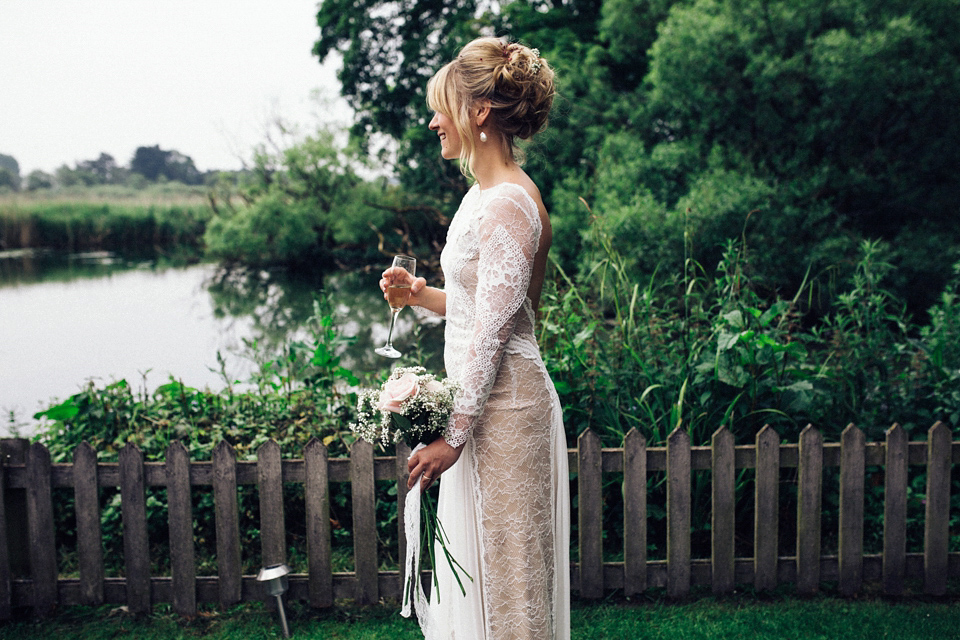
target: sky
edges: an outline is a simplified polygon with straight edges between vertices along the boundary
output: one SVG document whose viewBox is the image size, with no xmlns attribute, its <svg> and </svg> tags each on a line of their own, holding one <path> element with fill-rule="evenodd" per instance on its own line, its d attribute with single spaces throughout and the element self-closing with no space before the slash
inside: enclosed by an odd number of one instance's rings
<svg viewBox="0 0 960 640">
<path fill-rule="evenodd" d="M 200 171 L 241 168 L 278 118 L 307 134 L 321 123 L 349 126 L 350 111 L 338 96 L 337 59 L 322 64 L 310 51 L 320 32 L 315 22 L 317 0 L 0 0 L 0 153 L 12 156 L 19 162 L 21 177 L 36 169 L 52 173 L 57 167 L 110 154 L 120 165 L 128 165 L 137 147 L 158 145 L 190 156 Z"/>
</svg>

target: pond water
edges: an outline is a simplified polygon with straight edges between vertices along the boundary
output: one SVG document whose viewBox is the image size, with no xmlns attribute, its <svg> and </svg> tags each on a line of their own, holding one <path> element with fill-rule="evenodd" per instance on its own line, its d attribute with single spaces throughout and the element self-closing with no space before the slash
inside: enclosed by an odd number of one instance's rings
<svg viewBox="0 0 960 640">
<path fill-rule="evenodd" d="M 66 256 L 34 252 L 0 252 L 0 438 L 14 434 L 29 436 L 37 427 L 33 414 L 80 391 L 90 380 L 101 386 L 124 378 L 134 389 L 150 391 L 174 378 L 193 388 L 223 389 L 226 380 L 246 382 L 256 367 L 249 344 L 256 341 L 259 353 L 276 354 L 285 340 L 307 337 L 305 325 L 312 314 L 314 297 L 322 291 L 330 292 L 343 334 L 356 338 L 343 352 L 343 364 L 354 371 L 388 371 L 394 363 L 372 353 L 386 338 L 390 311 L 375 287 L 380 269 L 367 273 L 337 273 L 315 278 L 294 278 L 282 271 L 226 272 L 211 263 L 168 267 L 153 259 L 128 259 L 102 252 Z M 408 310 L 399 315 L 394 344 L 408 356 L 400 361 L 408 365 L 427 352 L 434 367 L 441 347 L 441 331 L 435 326 L 427 326 Z M 223 356 L 225 367 L 219 366 L 217 352 Z"/>
</svg>

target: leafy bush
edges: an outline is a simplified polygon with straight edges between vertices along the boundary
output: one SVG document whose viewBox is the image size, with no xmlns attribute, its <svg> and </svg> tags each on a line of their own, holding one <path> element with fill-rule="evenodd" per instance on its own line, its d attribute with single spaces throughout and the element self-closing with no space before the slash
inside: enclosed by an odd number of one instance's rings
<svg viewBox="0 0 960 640">
<path fill-rule="evenodd" d="M 856 266 L 846 282 L 831 284 L 843 292 L 811 313 L 813 294 L 821 288 L 809 274 L 792 298 L 784 299 L 757 285 L 752 278 L 752 254 L 743 243 L 728 242 L 718 268 L 711 273 L 690 259 L 681 272 L 637 281 L 599 215 L 589 231 L 593 258 L 591 270 L 571 278 L 557 265 L 557 280 L 544 292 L 540 341 L 564 408 L 568 442 L 588 427 L 600 434 L 605 447 L 618 447 L 629 430 L 636 427 L 651 446 L 662 446 L 673 428 L 686 428 L 694 445 L 708 445 L 716 428 L 728 427 L 739 444 L 751 444 L 762 426 L 771 425 L 786 442 L 797 442 L 801 429 L 812 423 L 828 441 L 838 441 L 847 424 L 857 424 L 872 441 L 882 441 L 887 428 L 898 421 L 912 440 L 924 440 L 928 428 L 939 419 L 958 426 L 960 366 L 960 267 L 931 314 L 931 325 L 918 328 L 905 314 L 903 304 L 883 287 L 894 271 L 883 243 L 863 242 Z M 605 548 L 610 560 L 622 549 L 620 478 L 605 476 Z M 709 556 L 709 487 L 703 474 L 694 474 L 694 555 Z M 745 540 L 752 539 L 752 476 L 749 470 L 738 475 L 737 523 Z M 870 469 L 866 511 L 867 531 L 882 530 L 882 483 L 877 469 Z M 909 538 L 912 550 L 922 535 L 921 507 L 925 477 L 922 472 L 911 477 Z M 824 532 L 835 531 L 837 511 L 834 468 L 825 472 Z M 666 513 L 654 507 L 647 513 L 652 554 L 663 552 Z M 782 535 L 788 536 L 796 513 L 796 491 L 787 482 L 781 496 Z M 648 483 L 650 505 L 663 504 L 665 488 L 662 475 L 652 475 Z M 827 534 L 825 549 L 837 541 Z M 960 545 L 960 536 L 953 537 L 952 549 Z"/>
<path fill-rule="evenodd" d="M 245 266 L 285 265 L 304 271 L 316 270 L 319 264 L 365 264 L 399 252 L 415 253 L 417 249 L 431 249 L 442 229 L 442 216 L 428 207 L 410 205 L 408 201 L 414 199 L 382 180 L 365 181 L 357 173 L 363 169 L 362 155 L 354 148 L 339 148 L 332 131 L 322 130 L 277 153 L 258 152 L 250 179 L 238 185 L 230 185 L 221 180 L 211 197 L 216 214 L 205 232 L 208 256 L 230 265 L 241 264 Z"/>
<path fill-rule="evenodd" d="M 315 302 L 315 317 L 311 320 L 312 340 L 289 342 L 277 356 L 262 359 L 251 381 L 255 389 L 240 392 L 229 379 L 223 392 L 199 391 L 172 380 L 151 394 L 135 392 L 124 379 L 99 389 L 94 385 L 35 416 L 50 421 L 50 426 L 35 438 L 49 449 L 54 462 L 71 462 L 76 445 L 87 441 L 97 452 L 99 461 L 116 461 L 120 450 L 128 444 L 136 444 L 147 461 L 164 461 L 168 446 L 176 440 L 185 444 L 192 460 L 210 460 L 215 446 L 223 439 L 232 445 L 239 460 L 255 460 L 258 447 L 270 439 L 277 441 L 285 458 L 302 457 L 303 447 L 315 437 L 328 446 L 331 456 L 345 456 L 355 439 L 348 427 L 353 415 L 356 395 L 348 390 L 360 381 L 340 364 L 339 351 L 344 342 L 330 309 L 328 299 Z M 212 489 L 194 488 L 193 495 L 198 561 L 201 571 L 215 569 L 215 521 Z M 101 491 L 101 518 L 108 573 L 122 571 L 122 530 L 119 489 L 110 487 Z M 242 486 L 238 489 L 244 569 L 249 573 L 259 567 L 259 505 L 255 486 Z M 147 520 L 155 572 L 167 570 L 167 522 L 165 488 L 151 486 L 147 491 Z M 301 570 L 305 565 L 305 520 L 302 484 L 284 487 L 290 565 Z M 335 556 L 340 571 L 350 562 L 352 543 L 349 486 L 331 485 Z M 384 562 L 395 562 L 396 528 L 396 504 L 387 497 L 396 490 L 387 483 L 379 483 L 378 523 L 380 539 L 385 542 Z M 72 492 L 64 491 L 57 501 L 57 535 L 59 548 L 72 549 L 76 543 Z M 65 565 L 69 571 L 73 557 L 68 555 Z"/>
</svg>

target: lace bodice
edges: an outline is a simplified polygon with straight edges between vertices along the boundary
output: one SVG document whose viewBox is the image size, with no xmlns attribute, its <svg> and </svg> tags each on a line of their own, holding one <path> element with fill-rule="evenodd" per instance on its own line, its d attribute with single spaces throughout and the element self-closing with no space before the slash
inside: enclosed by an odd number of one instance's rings
<svg viewBox="0 0 960 640">
<path fill-rule="evenodd" d="M 538 353 L 534 331 L 534 312 L 527 294 L 542 228 L 538 207 L 524 188 L 512 183 L 504 183 L 484 190 L 475 185 L 464 198 L 448 230 L 447 242 L 441 256 L 441 263 L 446 279 L 446 300 L 445 361 L 448 375 L 461 384 L 445 440 L 453 447 L 462 445 L 482 412 L 504 354 L 509 351 L 536 358 Z"/>
</svg>

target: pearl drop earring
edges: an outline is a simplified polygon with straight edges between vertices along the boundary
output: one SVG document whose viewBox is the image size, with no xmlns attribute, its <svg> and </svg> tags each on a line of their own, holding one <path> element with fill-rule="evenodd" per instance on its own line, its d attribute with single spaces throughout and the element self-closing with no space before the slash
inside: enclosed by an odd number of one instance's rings
<svg viewBox="0 0 960 640">
<path fill-rule="evenodd" d="M 486 132 L 481 131 L 479 137 L 480 141 L 482 142 L 486 142 L 487 140 L 487 135 L 484 133 Z"/>
</svg>

